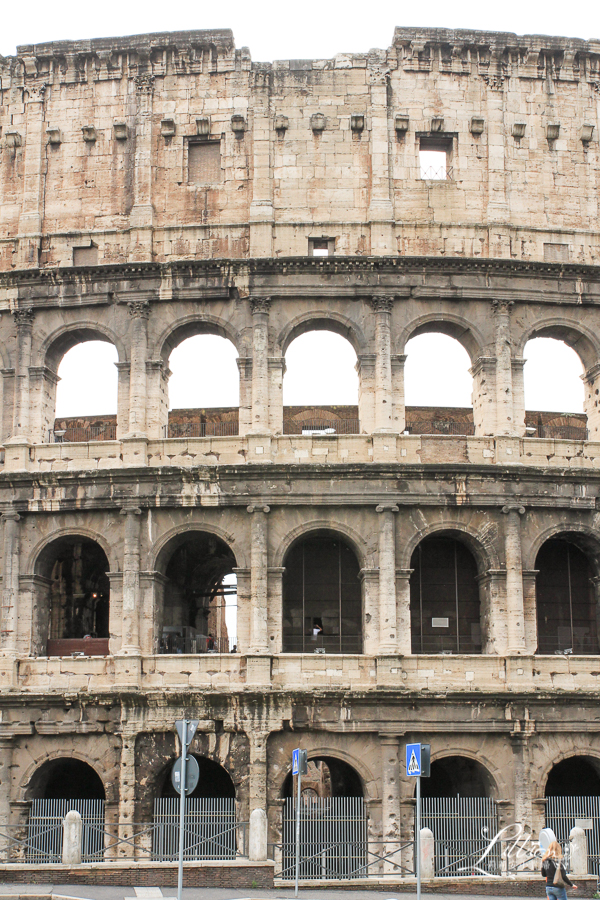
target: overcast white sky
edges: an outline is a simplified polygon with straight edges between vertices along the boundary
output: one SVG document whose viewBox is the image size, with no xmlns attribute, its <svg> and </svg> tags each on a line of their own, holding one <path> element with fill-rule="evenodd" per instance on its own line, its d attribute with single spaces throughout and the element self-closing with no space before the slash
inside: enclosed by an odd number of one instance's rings
<svg viewBox="0 0 600 900">
<path fill-rule="evenodd" d="M 390 46 L 395 26 L 445 27 L 559 35 L 588 39 L 600 37 L 600 6 L 594 2 L 567 5 L 556 0 L 541 4 L 510 0 L 494 3 L 430 0 L 423 4 L 403 4 L 386 0 L 328 0 L 306 0 L 295 4 L 272 0 L 231 0 L 220 4 L 183 0 L 170 4 L 160 0 L 102 0 L 101 4 L 72 0 L 30 0 L 24 5 L 3 0 L 0 19 L 0 55 L 13 55 L 18 45 L 60 40 L 192 29 L 231 28 L 237 47 L 249 46 L 253 60 L 329 57 L 341 52 L 367 52 L 370 48 Z M 319 402 L 355 404 L 357 392 L 353 350 L 340 339 L 316 332 L 292 344 L 287 356 L 288 372 L 284 385 L 284 402 L 290 405 Z M 459 345 L 441 336 L 424 336 L 410 343 L 406 368 L 407 404 L 470 406 L 471 380 L 467 373 L 468 357 Z M 237 370 L 234 352 L 210 351 L 205 337 L 205 344 L 191 343 L 172 356 L 171 407 L 237 405 Z M 61 366 L 57 410 L 58 415 L 116 412 L 116 375 L 109 346 L 100 344 L 95 350 L 90 345 L 71 351 Z M 564 361 L 555 342 L 533 341 L 528 347 L 526 406 L 531 409 L 582 411 L 581 365 L 573 352 L 563 347 Z M 216 378 L 215 359 L 222 369 Z"/>
</svg>

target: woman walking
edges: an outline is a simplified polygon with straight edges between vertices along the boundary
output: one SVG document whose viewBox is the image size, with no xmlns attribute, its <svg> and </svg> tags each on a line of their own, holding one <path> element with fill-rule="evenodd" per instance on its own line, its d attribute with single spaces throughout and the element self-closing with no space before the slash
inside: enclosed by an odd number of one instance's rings
<svg viewBox="0 0 600 900">
<path fill-rule="evenodd" d="M 562 850 L 560 845 L 557 841 L 553 841 L 549 846 L 542 858 L 542 876 L 546 878 L 546 893 L 548 900 L 567 900 L 566 885 L 578 889 L 569 879 L 562 861 Z"/>
</svg>

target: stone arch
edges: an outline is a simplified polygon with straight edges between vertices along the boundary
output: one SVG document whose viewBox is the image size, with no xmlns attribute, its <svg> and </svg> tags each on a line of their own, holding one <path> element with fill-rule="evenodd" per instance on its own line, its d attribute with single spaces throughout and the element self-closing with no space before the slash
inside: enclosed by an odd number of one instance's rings
<svg viewBox="0 0 600 900">
<path fill-rule="evenodd" d="M 115 772 L 115 767 L 108 772 L 103 770 L 98 760 L 78 750 L 72 750 L 68 757 L 61 749 L 44 754 L 43 758 L 33 761 L 23 774 L 19 782 L 19 787 L 22 799 L 26 801 L 34 799 L 31 795 L 32 789 L 32 782 L 37 774 L 47 767 L 62 760 L 75 760 L 86 765 L 91 769 L 102 784 L 104 789 L 106 803 L 115 803 L 118 799 L 118 777 L 108 777 Z"/>
<path fill-rule="evenodd" d="M 191 532 L 204 532 L 214 535 L 226 543 L 235 554 L 236 560 L 239 568 L 248 568 L 249 562 L 242 546 L 234 546 L 236 542 L 236 536 L 217 525 L 206 521 L 189 521 L 170 529 L 157 539 L 148 552 L 147 557 L 148 571 L 160 571 L 166 567 L 166 556 L 168 545 L 175 539 Z"/>
<path fill-rule="evenodd" d="M 565 540 L 570 540 L 586 554 L 597 576 L 600 576 L 600 536 L 596 530 L 583 523 L 567 523 L 562 522 L 551 526 L 536 535 L 528 547 L 523 541 L 523 568 L 530 571 L 535 569 L 535 561 L 542 546 L 549 540 L 553 538 L 561 538 Z"/>
<path fill-rule="evenodd" d="M 479 575 L 483 575 L 490 569 L 500 568 L 500 559 L 492 544 L 484 544 L 476 531 L 458 520 L 446 520 L 442 522 L 429 524 L 417 530 L 413 535 L 403 546 L 398 556 L 398 568 L 409 569 L 411 558 L 416 548 L 425 538 L 436 535 L 441 537 L 445 534 L 463 542 L 475 557 Z"/>
<path fill-rule="evenodd" d="M 281 353 L 284 357 L 289 346 L 295 338 L 311 331 L 330 331 L 339 335 L 349 341 L 358 356 L 366 351 L 367 343 L 364 334 L 356 322 L 344 315 L 333 311 L 320 309 L 306 312 L 288 322 L 280 332 L 277 338 L 276 345 L 281 349 Z"/>
<path fill-rule="evenodd" d="M 483 355 L 486 342 L 482 334 L 467 318 L 450 313 L 438 312 L 423 315 L 408 323 L 398 336 L 395 342 L 394 352 L 401 355 L 405 353 L 406 344 L 411 338 L 428 333 L 441 333 L 458 341 L 468 353 L 472 364 Z"/>
<path fill-rule="evenodd" d="M 123 340 L 113 330 L 98 322 L 84 321 L 63 326 L 57 329 L 47 336 L 38 351 L 36 365 L 47 366 L 51 371 L 56 372 L 64 355 L 76 345 L 89 341 L 102 341 L 114 345 L 117 350 L 119 363 L 128 362 L 127 347 Z"/>
<path fill-rule="evenodd" d="M 578 735 L 578 747 L 573 746 L 557 753 L 553 751 L 552 759 L 547 759 L 542 767 L 538 770 L 539 776 L 537 779 L 533 778 L 530 780 L 533 790 L 537 785 L 539 792 L 539 796 L 532 799 L 539 799 L 544 798 L 550 773 L 555 766 L 569 759 L 578 757 L 588 759 L 593 759 L 600 769 L 600 750 L 589 747 L 581 748 L 581 740 L 582 735 Z M 588 735 L 583 736 L 588 738 Z"/>
<path fill-rule="evenodd" d="M 441 752 L 435 754 L 432 758 L 431 763 L 432 767 L 437 763 L 445 760 L 457 758 L 464 758 L 475 764 L 483 770 L 484 777 L 488 784 L 488 790 L 487 795 L 493 799 L 497 799 L 505 795 L 500 793 L 499 785 L 502 783 L 502 787 L 508 790 L 509 786 L 501 776 L 500 771 L 497 766 L 493 765 L 489 758 L 481 753 L 462 748 L 447 747 Z"/>
<path fill-rule="evenodd" d="M 89 539 L 97 543 L 103 550 L 108 560 L 111 573 L 120 571 L 119 558 L 112 545 L 107 542 L 105 536 L 89 528 L 64 527 L 58 529 L 42 539 L 35 545 L 28 557 L 25 573 L 40 574 L 37 570 L 42 553 L 52 543 L 64 537 L 81 537 Z"/>
<path fill-rule="evenodd" d="M 563 317 L 557 317 L 548 319 L 535 323 L 523 332 L 518 341 L 516 349 L 516 357 L 522 358 L 528 341 L 537 337 L 544 337 L 553 338 L 563 342 L 577 353 L 582 363 L 584 370 L 588 370 L 600 361 L 600 343 L 597 337 L 592 331 L 582 324 Z"/>
<path fill-rule="evenodd" d="M 234 327 L 229 320 L 213 315 L 189 315 L 170 323 L 158 337 L 154 343 L 151 353 L 151 358 L 162 359 L 166 365 L 173 350 L 188 338 L 198 335 L 207 334 L 219 336 L 231 341 L 240 356 L 242 340 L 240 333 Z"/>
<path fill-rule="evenodd" d="M 377 799 L 369 792 L 369 788 L 376 787 L 376 781 L 372 774 L 363 761 L 346 752 L 339 749 L 332 750 L 326 747 L 319 747 L 315 748 L 307 748 L 307 762 L 331 760 L 340 763 L 352 770 L 363 796 L 365 800 Z M 291 778 L 291 763 L 285 770 L 279 773 L 279 783 L 276 788 L 278 797 L 285 797 L 286 786 Z"/>
<path fill-rule="evenodd" d="M 328 531 L 339 534 L 347 540 L 357 557 L 361 568 L 365 568 L 367 564 L 367 545 L 365 540 L 359 532 L 347 525 L 338 521 L 332 521 L 328 519 L 316 519 L 304 523 L 288 532 L 275 551 L 273 566 L 282 567 L 285 556 L 294 543 L 303 537 L 307 536 L 316 531 Z"/>
</svg>

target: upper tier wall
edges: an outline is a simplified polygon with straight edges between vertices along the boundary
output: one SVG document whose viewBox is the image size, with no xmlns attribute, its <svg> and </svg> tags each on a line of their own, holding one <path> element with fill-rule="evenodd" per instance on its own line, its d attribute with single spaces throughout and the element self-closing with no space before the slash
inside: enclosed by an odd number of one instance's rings
<svg viewBox="0 0 600 900">
<path fill-rule="evenodd" d="M 18 47 L 17 57 L 0 58 L 0 269 L 73 265 L 75 247 L 78 261 L 106 263 L 197 258 L 308 255 L 310 238 L 326 239 L 338 255 L 445 255 L 595 263 L 600 259 L 599 194 L 600 42 L 480 32 L 396 29 L 391 48 L 325 60 L 252 63 L 248 50 L 235 50 L 231 31 L 186 32 Z M 446 152 L 449 175 L 445 180 L 422 179 L 418 152 L 425 142 Z M 198 138 L 212 147 L 189 150 Z"/>
</svg>

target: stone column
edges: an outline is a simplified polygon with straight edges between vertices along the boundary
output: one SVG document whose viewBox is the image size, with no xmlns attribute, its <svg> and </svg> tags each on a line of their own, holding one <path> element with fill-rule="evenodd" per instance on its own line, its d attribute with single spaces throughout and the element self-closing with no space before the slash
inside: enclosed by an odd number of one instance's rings
<svg viewBox="0 0 600 900">
<path fill-rule="evenodd" d="M 129 217 L 131 233 L 130 259 L 137 261 L 152 261 L 153 227 L 152 180 L 153 149 L 152 144 L 152 116 L 154 76 L 148 72 L 142 72 L 134 78 L 136 107 L 135 124 L 135 152 L 133 170 L 133 203 Z"/>
<path fill-rule="evenodd" d="M 407 358 L 405 354 L 391 356 L 391 363 L 392 391 L 392 405 L 393 409 L 392 420 L 392 431 L 398 434 L 402 434 L 406 426 L 405 401 L 404 372 L 406 359 Z"/>
<path fill-rule="evenodd" d="M 475 435 L 480 436 L 494 435 L 496 431 L 496 397 L 495 393 L 496 361 L 494 357 L 479 357 L 473 364 L 469 371 L 473 378 L 473 408 Z"/>
<path fill-rule="evenodd" d="M 410 578 L 414 570 L 412 569 L 396 569 L 396 594 L 397 616 L 397 651 L 399 655 L 407 656 L 412 653 L 411 616 L 410 605 Z"/>
<path fill-rule="evenodd" d="M 267 599 L 268 577 L 268 525 L 267 516 L 270 511 L 269 506 L 248 506 L 247 511 L 252 515 L 251 524 L 251 620 L 250 653 L 266 653 L 268 649 L 268 618 Z"/>
<path fill-rule="evenodd" d="M 401 855 L 399 851 L 400 845 L 400 778 L 399 737 L 395 735 L 380 735 L 380 739 L 382 763 L 382 822 L 383 856 L 393 854 L 389 860 L 383 862 L 383 873 L 389 874 L 393 873 L 400 874 Z"/>
<path fill-rule="evenodd" d="M 256 809 L 267 810 L 267 742 L 270 731 L 260 730 L 251 730 L 247 732 L 250 746 L 249 784 L 248 799 L 249 803 L 248 816 Z"/>
<path fill-rule="evenodd" d="M 269 415 L 269 379 L 268 330 L 270 298 L 251 300 L 253 328 L 252 354 L 252 424 L 251 433 L 262 434 L 268 433 Z"/>
<path fill-rule="evenodd" d="M 368 60 L 368 67 L 371 113 L 371 198 L 368 215 L 371 226 L 371 256 L 389 256 L 398 254 L 398 247 L 394 245 L 394 216 L 391 196 L 390 169 L 389 161 L 390 149 L 388 110 L 388 85 L 389 73 L 384 57 Z"/>
<path fill-rule="evenodd" d="M 523 583 L 520 523 L 520 516 L 525 513 L 525 508 L 518 505 L 508 505 L 503 507 L 502 512 L 506 515 L 505 528 L 506 586 L 507 630 L 507 655 L 522 654 L 526 653 Z"/>
<path fill-rule="evenodd" d="M 587 416 L 588 439 L 591 441 L 600 441 L 600 407 L 597 403 L 598 396 L 595 391 L 600 390 L 600 364 L 596 364 L 587 369 L 582 377 L 584 384 L 585 391 L 584 396 L 584 410 Z"/>
<path fill-rule="evenodd" d="M 503 85 L 505 76 L 499 75 L 490 75 L 487 81 L 487 89 L 485 99 L 487 109 L 488 125 L 488 173 L 487 214 L 488 222 L 506 224 L 509 220 L 509 210 L 506 192 L 506 165 L 507 155 L 504 136 L 506 131 L 504 119 L 505 100 Z M 494 56 L 490 69 L 499 62 Z"/>
<path fill-rule="evenodd" d="M 24 170 L 22 190 L 22 204 L 19 222 L 18 268 L 37 268 L 39 264 L 39 254 L 44 210 L 43 205 L 45 170 L 46 163 L 44 150 L 45 142 L 44 100 L 47 86 L 44 82 L 34 86 L 26 83 L 24 92 L 25 102 L 24 106 L 26 137 L 24 144 Z"/>
<path fill-rule="evenodd" d="M 13 438 L 29 441 L 30 437 L 30 379 L 29 370 L 31 363 L 32 339 L 32 331 L 34 320 L 34 309 L 18 309 L 13 312 L 17 330 L 17 348 L 13 428 Z"/>
<path fill-rule="evenodd" d="M 283 379 L 286 369 L 285 359 L 282 357 L 269 357 L 268 361 L 269 377 L 269 397 L 268 428 L 271 434 L 283 434 Z"/>
<path fill-rule="evenodd" d="M 237 360 L 240 380 L 239 401 L 239 436 L 246 436 L 252 429 L 252 358 L 240 356 Z"/>
<path fill-rule="evenodd" d="M 362 587 L 363 619 L 362 623 L 363 631 L 363 653 L 367 655 L 376 656 L 380 645 L 379 626 L 379 600 L 378 596 L 379 578 L 379 571 L 375 569 L 360 569 L 359 576 Z"/>
<path fill-rule="evenodd" d="M 268 648 L 270 653 L 278 654 L 282 653 L 283 600 L 283 576 L 285 572 L 285 567 L 268 567 Z"/>
<path fill-rule="evenodd" d="M 358 401 L 359 423 L 360 433 L 372 434 L 375 429 L 375 371 L 376 359 L 375 354 L 364 354 L 358 357 L 356 365 L 359 381 Z"/>
<path fill-rule="evenodd" d="M 379 653 L 386 654 L 397 654 L 398 646 L 396 597 L 395 537 L 394 513 L 398 511 L 398 506 L 378 505 L 376 511 L 380 514 L 379 527 L 379 604 L 380 634 Z"/>
<path fill-rule="evenodd" d="M 135 796 L 136 778 L 135 751 L 136 735 L 122 734 L 122 743 L 119 773 L 119 807 L 118 822 L 120 826 L 118 838 L 130 840 L 134 833 L 135 811 Z M 119 858 L 133 859 L 135 855 L 133 845 L 126 843 L 119 843 L 118 848 Z"/>
<path fill-rule="evenodd" d="M 0 650 L 3 656 L 16 656 L 17 650 L 17 640 L 20 556 L 19 551 L 19 528 L 18 524 L 20 517 L 14 510 L 5 512 L 2 516 L 2 520 L 4 528 L 3 541 L 3 565 L 2 606 L 0 620 Z"/>
<path fill-rule="evenodd" d="M 129 315 L 132 321 L 131 326 L 129 417 L 129 432 L 128 437 L 145 437 L 147 432 L 146 417 L 147 395 L 147 324 L 150 313 L 150 305 L 148 301 L 133 301 L 128 304 Z"/>
<path fill-rule="evenodd" d="M 10 804 L 11 796 L 11 769 L 13 754 L 13 736 L 0 737 L 0 831 L 2 831 L 11 824 L 11 808 Z M 0 837 L 0 853 L 5 847 L 7 842 Z"/>
<path fill-rule="evenodd" d="M 270 73 L 255 71 L 251 76 L 254 82 L 251 94 L 254 103 L 252 133 L 253 146 L 252 199 L 250 205 L 250 254 L 251 258 L 272 256 L 272 235 L 274 215 L 273 208 L 273 180 L 271 176 L 271 145 L 270 82 Z"/>
<path fill-rule="evenodd" d="M 525 407 L 524 384 L 524 367 L 526 360 L 523 358 L 517 358 L 513 357 L 511 362 L 512 368 L 513 402 L 514 434 L 522 437 L 526 435 L 525 426 Z"/>
<path fill-rule="evenodd" d="M 237 618 L 237 652 L 241 654 L 245 654 L 249 651 L 250 645 L 251 623 L 250 608 L 251 610 L 251 591 L 250 587 L 251 577 L 251 570 L 247 568 L 234 568 L 232 572 L 236 575 L 237 581 L 237 603 L 238 607 Z"/>
<path fill-rule="evenodd" d="M 515 822 L 525 827 L 533 828 L 530 773 L 529 740 L 534 722 L 517 722 L 519 729 L 512 732 L 510 736 L 512 744 L 513 758 L 514 788 L 514 816 Z"/>
<path fill-rule="evenodd" d="M 130 378 L 131 366 L 129 361 L 114 363 L 118 373 L 117 402 L 117 440 L 121 440 L 129 431 L 129 408 Z"/>
<path fill-rule="evenodd" d="M 394 300 L 390 297 L 380 296 L 372 298 L 371 305 L 376 314 L 376 329 L 375 334 L 376 352 L 375 375 L 375 432 L 391 432 L 393 420 L 391 346 L 391 314 Z"/>
<path fill-rule="evenodd" d="M 168 394 L 168 384 L 171 373 L 168 367 L 161 358 L 146 361 L 147 393 L 146 416 L 146 431 L 150 440 L 160 440 L 167 437 L 169 399 Z"/>
<path fill-rule="evenodd" d="M 140 545 L 141 509 L 136 507 L 121 509 L 121 515 L 125 517 L 124 540 L 123 579 L 122 604 L 122 642 L 119 655 L 141 655 L 139 631 L 140 597 Z"/>
<path fill-rule="evenodd" d="M 496 389 L 495 393 L 496 401 L 496 427 L 495 434 L 500 435 L 516 435 L 514 418 L 511 339 L 510 328 L 510 312 L 513 302 L 493 300 L 492 305 L 494 312 L 495 335 L 496 377 Z"/>
</svg>

